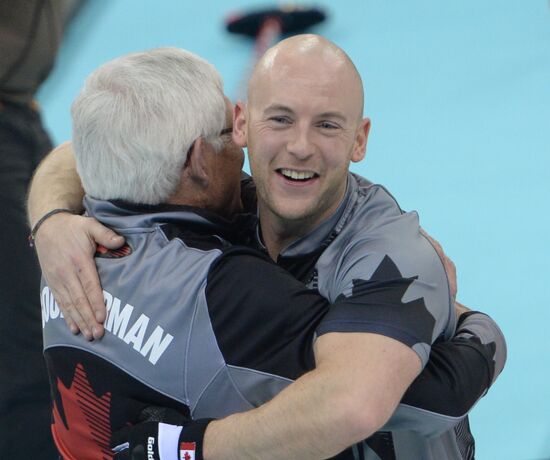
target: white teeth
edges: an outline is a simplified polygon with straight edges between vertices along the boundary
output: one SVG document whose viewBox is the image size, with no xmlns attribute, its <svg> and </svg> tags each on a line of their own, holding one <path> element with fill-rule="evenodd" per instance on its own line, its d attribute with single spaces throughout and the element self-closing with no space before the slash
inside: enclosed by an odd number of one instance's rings
<svg viewBox="0 0 550 460">
<path fill-rule="evenodd" d="M 286 177 L 295 180 L 303 180 L 310 179 L 314 177 L 315 173 L 311 172 L 306 172 L 296 171 L 288 169 L 280 169 L 281 174 Z"/>
</svg>

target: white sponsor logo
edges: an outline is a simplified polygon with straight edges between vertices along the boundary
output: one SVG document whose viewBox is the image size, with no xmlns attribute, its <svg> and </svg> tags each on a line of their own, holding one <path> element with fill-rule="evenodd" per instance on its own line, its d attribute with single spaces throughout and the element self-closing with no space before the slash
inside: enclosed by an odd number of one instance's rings
<svg viewBox="0 0 550 460">
<path fill-rule="evenodd" d="M 154 365 L 166 350 L 172 341 L 174 336 L 165 332 L 163 328 L 158 325 L 150 332 L 153 327 L 150 323 L 150 319 L 146 314 L 141 314 L 136 319 L 134 314 L 134 306 L 127 303 L 121 308 L 122 303 L 119 298 L 104 290 L 103 294 L 107 311 L 107 318 L 105 322 L 105 329 L 132 347 Z M 43 329 L 49 320 L 63 317 L 50 289 L 46 286 L 42 291 L 41 297 L 42 311 L 42 323 Z"/>
<path fill-rule="evenodd" d="M 147 459 L 150 460 L 154 460 L 154 448 L 155 438 L 153 437 L 148 437 L 147 450 Z"/>
<path fill-rule="evenodd" d="M 58 305 L 53 296 L 50 289 L 47 286 L 43 288 L 41 295 L 42 324 L 43 329 L 45 325 L 50 319 L 64 318 Z"/>
</svg>

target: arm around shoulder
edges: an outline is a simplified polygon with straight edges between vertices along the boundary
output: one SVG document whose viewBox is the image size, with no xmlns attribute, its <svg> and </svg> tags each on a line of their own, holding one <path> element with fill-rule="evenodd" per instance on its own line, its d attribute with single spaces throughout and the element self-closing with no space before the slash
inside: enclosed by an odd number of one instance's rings
<svg viewBox="0 0 550 460">
<path fill-rule="evenodd" d="M 58 208 L 71 209 L 79 213 L 82 209 L 82 200 L 84 193 L 77 171 L 71 143 L 66 141 L 48 154 L 40 164 L 35 172 L 29 189 L 28 204 L 28 215 L 30 226 L 33 227 L 39 219 L 52 210 Z"/>
<path fill-rule="evenodd" d="M 461 315 L 455 336 L 449 341 L 439 342 L 433 345 L 428 364 L 406 392 L 398 408 L 383 429 L 388 430 L 410 430 L 425 436 L 433 436 L 438 435 L 452 428 L 467 415 L 481 397 L 485 395 L 503 369 L 506 359 L 506 343 L 501 330 L 491 318 L 483 313 L 468 310 Z"/>
<path fill-rule="evenodd" d="M 93 219 L 67 213 L 51 213 L 53 209 L 63 208 L 78 213 L 82 211 L 82 200 L 84 193 L 77 172 L 71 143 L 67 142 L 59 146 L 44 159 L 36 171 L 30 187 L 28 202 L 28 215 L 31 226 L 35 227 L 37 222 L 41 220 L 40 226 L 33 236 L 42 271 L 51 289 L 68 325 L 74 333 L 81 332 L 89 339 L 102 337 L 104 327 L 100 324 L 104 319 L 106 314 L 103 296 L 93 257 L 97 242 L 109 248 L 116 248 L 123 244 L 124 239 Z M 48 219 L 41 219 L 49 213 Z"/>
<path fill-rule="evenodd" d="M 390 338 L 375 334 L 361 333 L 328 333 L 318 338 L 315 347 L 317 365 L 316 369 L 301 377 L 269 402 L 254 410 L 228 417 L 210 424 L 205 434 L 204 451 L 206 460 L 299 458 L 305 460 L 331 457 L 353 444 L 366 438 L 379 429 L 391 415 L 406 389 L 420 371 L 421 365 L 418 355 L 408 347 Z"/>
</svg>

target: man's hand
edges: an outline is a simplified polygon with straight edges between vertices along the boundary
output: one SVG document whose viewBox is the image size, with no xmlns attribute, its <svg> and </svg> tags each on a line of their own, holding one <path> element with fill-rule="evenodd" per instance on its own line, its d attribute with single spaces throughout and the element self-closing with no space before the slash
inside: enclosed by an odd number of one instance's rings
<svg viewBox="0 0 550 460">
<path fill-rule="evenodd" d="M 38 230 L 35 240 L 36 249 L 44 277 L 53 293 L 68 326 L 74 334 L 81 332 L 88 340 L 97 339 L 104 335 L 103 323 L 106 317 L 106 311 L 102 291 L 93 257 L 98 243 L 110 249 L 116 249 L 124 244 L 124 239 L 94 219 L 65 213 L 61 213 L 48 218 Z"/>
<path fill-rule="evenodd" d="M 138 424 L 127 426 L 112 434 L 111 441 L 111 447 L 114 453 L 114 460 L 159 460 L 188 459 L 203 460 L 202 447 L 205 430 L 211 420 L 205 419 L 193 421 L 172 409 L 153 406 L 148 406 L 140 415 Z"/>
<path fill-rule="evenodd" d="M 459 317 L 464 313 L 471 311 L 469 308 L 462 304 L 457 301 L 455 301 L 455 311 L 457 318 L 461 318 Z"/>
<path fill-rule="evenodd" d="M 178 447 L 177 443 L 182 427 L 163 423 L 153 422 L 144 422 L 139 424 L 127 427 L 113 434 L 111 441 L 111 445 L 114 456 L 114 460 L 162 460 L 166 458 L 174 459 L 178 458 L 177 451 Z M 167 439 L 171 442 L 163 441 L 162 443 L 161 438 Z"/>
</svg>

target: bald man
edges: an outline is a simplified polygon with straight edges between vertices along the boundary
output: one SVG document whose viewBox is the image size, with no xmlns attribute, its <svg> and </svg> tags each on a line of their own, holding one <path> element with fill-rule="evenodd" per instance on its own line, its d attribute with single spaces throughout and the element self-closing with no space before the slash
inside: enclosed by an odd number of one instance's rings
<svg viewBox="0 0 550 460">
<path fill-rule="evenodd" d="M 296 381 L 263 407 L 210 423 L 204 437 L 205 459 L 281 458 L 326 458 L 374 434 L 387 422 L 407 389 L 427 363 L 432 343 L 452 337 L 455 325 L 452 297 L 444 270 L 436 251 L 420 232 L 416 213 L 403 213 L 386 190 L 348 172 L 349 163 L 363 160 L 371 121 L 363 117 L 362 81 L 345 52 L 323 38 L 307 34 L 286 40 L 268 51 L 257 65 L 250 84 L 247 104 L 237 103 L 234 116 L 234 140 L 238 145 L 248 147 L 251 168 L 257 190 L 261 237 L 258 242 L 282 266 L 334 303 L 315 345 L 316 369 Z M 80 252 L 66 251 L 76 241 L 93 253 L 93 239 L 109 247 L 120 244 L 114 234 L 92 222 L 82 237 L 72 233 L 85 222 L 80 217 L 60 213 L 43 223 L 37 246 L 50 283 L 72 328 L 80 327 L 87 336 L 100 336 L 104 306 L 96 276 Z M 457 432 L 451 427 L 463 419 L 464 410 L 455 408 L 454 401 L 437 401 L 437 395 L 421 395 L 422 402 L 433 401 L 434 405 L 416 412 L 408 406 L 401 406 L 384 430 L 352 450 L 355 458 L 468 458 L 474 446 L 471 436 L 456 436 L 469 430 L 465 421 Z M 485 315 L 469 313 L 468 319 L 474 323 L 468 332 L 483 359 L 481 372 L 486 372 L 485 391 L 503 367 L 505 343 L 499 330 Z M 54 207 L 78 207 L 78 189 L 71 200 L 63 186 L 46 197 L 39 182 L 53 171 L 76 182 L 69 163 L 65 160 L 44 166 L 31 192 L 30 214 L 33 222 Z M 57 273 L 65 262 L 79 266 L 79 275 L 71 274 L 61 282 Z M 461 383 L 472 369 L 463 365 Z M 62 239 L 64 247 L 55 246 L 54 239 Z M 452 413 L 436 412 L 447 405 Z M 420 413 L 431 421 L 416 418 Z"/>
<path fill-rule="evenodd" d="M 276 259 L 280 252 L 292 242 L 310 231 L 335 212 L 346 191 L 349 162 L 359 162 L 364 158 L 371 120 L 363 117 L 363 89 L 361 79 L 353 63 L 343 51 L 323 38 L 311 35 L 290 38 L 267 51 L 258 64 L 250 80 L 247 105 L 237 104 L 235 115 L 235 137 L 242 146 L 248 146 L 250 165 L 257 189 L 262 236 L 272 258 Z"/>
</svg>

